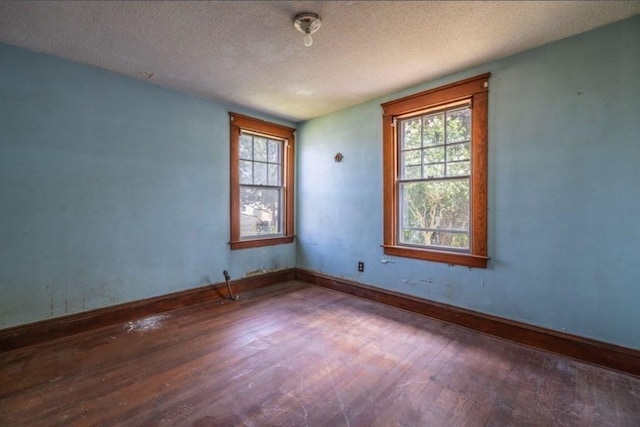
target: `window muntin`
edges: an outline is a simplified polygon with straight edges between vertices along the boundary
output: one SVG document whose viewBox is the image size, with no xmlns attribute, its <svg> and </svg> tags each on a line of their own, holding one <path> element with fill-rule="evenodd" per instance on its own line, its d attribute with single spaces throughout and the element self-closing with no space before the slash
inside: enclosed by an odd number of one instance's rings
<svg viewBox="0 0 640 427">
<path fill-rule="evenodd" d="M 490 74 L 485 74 L 382 104 L 383 109 L 384 239 L 384 254 L 476 267 L 485 268 L 488 260 L 487 252 L 487 150 L 488 82 Z M 440 199 L 445 196 L 447 201 L 443 206 Z"/>
<path fill-rule="evenodd" d="M 242 115 L 230 112 L 231 201 L 231 236 L 230 243 L 231 249 L 239 249 L 293 242 L 294 218 L 294 129 Z"/>
<path fill-rule="evenodd" d="M 446 109 L 438 112 L 401 119 L 397 122 L 399 158 L 400 162 L 398 183 L 399 187 L 399 244 L 469 252 L 470 218 L 471 128 L 471 110 L 469 105 Z"/>
</svg>

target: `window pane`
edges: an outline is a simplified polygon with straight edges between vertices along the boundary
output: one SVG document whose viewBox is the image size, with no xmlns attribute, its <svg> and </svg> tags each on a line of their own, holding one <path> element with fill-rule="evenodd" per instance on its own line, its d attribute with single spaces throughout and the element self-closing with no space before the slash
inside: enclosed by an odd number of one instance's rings
<svg viewBox="0 0 640 427">
<path fill-rule="evenodd" d="M 254 137 L 254 160 L 259 161 L 267 161 L 267 139 L 259 137 Z"/>
<path fill-rule="evenodd" d="M 250 161 L 240 160 L 239 164 L 240 166 L 240 184 L 253 184 L 252 167 L 252 162 Z"/>
<path fill-rule="evenodd" d="M 433 163 L 444 162 L 445 158 L 444 156 L 445 152 L 445 148 L 443 145 L 442 147 L 438 147 L 425 149 L 423 153 L 424 163 Z"/>
<path fill-rule="evenodd" d="M 254 162 L 254 179 L 253 184 L 260 185 L 267 185 L 267 163 L 262 163 Z"/>
<path fill-rule="evenodd" d="M 404 168 L 403 179 L 418 179 L 422 178 L 421 174 L 421 170 L 422 166 L 418 165 L 416 166 L 407 166 Z"/>
<path fill-rule="evenodd" d="M 280 189 L 271 189 L 251 187 L 240 187 L 240 208 L 241 212 L 240 225 L 240 237 L 258 236 L 262 235 L 281 234 L 280 211 Z"/>
<path fill-rule="evenodd" d="M 272 140 L 268 140 L 268 157 L 267 155 L 268 162 L 273 163 L 280 163 L 280 148 L 282 144 L 280 141 Z"/>
<path fill-rule="evenodd" d="M 469 143 L 459 144 L 451 145 L 447 146 L 447 162 L 463 160 L 469 160 L 470 158 Z"/>
<path fill-rule="evenodd" d="M 426 231 L 419 231 L 411 229 L 404 229 L 401 237 L 404 244 L 427 246 L 438 246 L 459 249 L 469 249 L 469 237 L 468 233 L 456 233 L 437 231 L 428 232 Z"/>
<path fill-rule="evenodd" d="M 408 166 L 411 165 L 420 165 L 421 163 L 421 150 L 417 149 L 419 150 L 412 150 L 406 151 L 402 153 L 404 165 Z"/>
<path fill-rule="evenodd" d="M 421 145 L 421 121 L 418 117 L 418 119 L 403 121 L 403 133 L 401 147 L 402 149 L 413 148 L 419 148 Z"/>
<path fill-rule="evenodd" d="M 428 236 L 429 240 L 428 246 L 437 246 L 460 249 L 469 249 L 469 242 L 468 233 L 457 233 L 438 231 L 434 231 Z"/>
<path fill-rule="evenodd" d="M 468 248 L 468 238 L 465 246 L 461 246 L 465 240 L 460 238 L 453 239 L 450 235 L 463 233 L 446 233 L 448 241 L 443 239 L 441 231 L 460 231 L 469 232 L 469 178 L 440 181 L 431 181 L 412 183 L 404 183 L 400 185 L 401 233 L 401 243 L 410 244 L 420 244 L 438 246 L 450 246 L 450 243 L 455 241 L 456 248 Z M 442 244 L 445 240 L 447 244 Z"/>
<path fill-rule="evenodd" d="M 423 231 L 419 231 L 410 229 L 403 229 L 400 238 L 400 243 L 423 246 L 427 245 L 427 233 Z"/>
<path fill-rule="evenodd" d="M 244 159 L 251 160 L 253 151 L 252 146 L 252 136 L 245 134 L 241 134 L 239 144 L 239 155 L 240 159 Z"/>
<path fill-rule="evenodd" d="M 268 185 L 274 186 L 278 186 L 280 185 L 280 181 L 279 176 L 280 166 L 276 164 L 269 164 L 268 167 Z"/>
<path fill-rule="evenodd" d="M 445 176 L 444 172 L 445 172 L 444 162 L 439 164 L 424 165 L 424 177 L 427 178 L 438 178 L 443 177 Z"/>
<path fill-rule="evenodd" d="M 464 107 L 464 108 L 447 112 L 447 142 L 450 143 L 470 140 L 471 119 L 470 114 L 470 107 Z"/>
<path fill-rule="evenodd" d="M 402 172 L 402 179 L 412 179 L 421 178 L 420 172 L 421 170 L 421 149 L 415 150 L 409 150 L 402 153 L 402 165 L 403 163 Z"/>
<path fill-rule="evenodd" d="M 470 167 L 470 161 L 466 161 L 462 162 L 451 163 L 447 164 L 447 176 L 457 176 L 470 175 L 471 172 Z"/>
<path fill-rule="evenodd" d="M 444 113 L 435 114 L 424 117 L 423 136 L 425 146 L 430 145 L 438 145 L 444 143 Z"/>
</svg>

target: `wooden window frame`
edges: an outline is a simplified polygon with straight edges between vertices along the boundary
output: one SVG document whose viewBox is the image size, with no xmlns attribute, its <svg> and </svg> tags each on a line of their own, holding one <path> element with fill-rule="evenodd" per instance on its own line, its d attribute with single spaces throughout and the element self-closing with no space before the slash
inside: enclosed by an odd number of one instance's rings
<svg viewBox="0 0 640 427">
<path fill-rule="evenodd" d="M 487 238 L 488 116 L 488 80 L 491 73 L 487 73 L 382 104 L 383 114 L 383 197 L 384 237 L 383 250 L 387 255 L 411 258 L 486 269 L 488 259 Z M 399 208 L 398 176 L 399 166 L 397 135 L 395 124 L 396 119 L 465 100 L 471 102 L 472 128 L 471 153 L 471 178 L 470 248 L 468 252 L 451 251 L 409 246 L 399 244 L 399 220 L 398 216 Z"/>
<path fill-rule="evenodd" d="M 230 180 L 231 184 L 230 199 L 231 231 L 230 246 L 232 250 L 291 243 L 294 241 L 294 189 L 295 129 L 236 113 L 230 113 Z M 276 236 L 254 237 L 247 239 L 240 239 L 240 217 L 241 213 L 240 204 L 239 157 L 239 142 L 242 131 L 259 134 L 276 139 L 284 140 L 282 166 L 282 205 L 281 209 L 283 233 Z"/>
</svg>

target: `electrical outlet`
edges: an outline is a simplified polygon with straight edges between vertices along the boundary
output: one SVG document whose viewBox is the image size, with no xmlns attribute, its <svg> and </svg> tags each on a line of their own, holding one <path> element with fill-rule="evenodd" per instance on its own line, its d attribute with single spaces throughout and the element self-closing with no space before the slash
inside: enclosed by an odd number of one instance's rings
<svg viewBox="0 0 640 427">
<path fill-rule="evenodd" d="M 364 262 L 358 262 L 358 271 L 360 272 L 364 272 Z"/>
</svg>

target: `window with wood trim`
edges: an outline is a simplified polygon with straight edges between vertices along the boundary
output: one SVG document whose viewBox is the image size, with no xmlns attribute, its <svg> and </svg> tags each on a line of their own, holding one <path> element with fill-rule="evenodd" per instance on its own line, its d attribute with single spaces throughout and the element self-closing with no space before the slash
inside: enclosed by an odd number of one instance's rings
<svg viewBox="0 0 640 427">
<path fill-rule="evenodd" d="M 383 112 L 384 186 L 384 254 L 474 267 L 487 268 L 487 148 L 488 82 L 490 73 L 479 76 L 382 104 Z"/>
<path fill-rule="evenodd" d="M 294 129 L 230 112 L 231 156 L 231 249 L 238 249 L 286 243 L 291 243 L 294 238 L 294 195 L 293 191 L 294 181 Z"/>
</svg>

